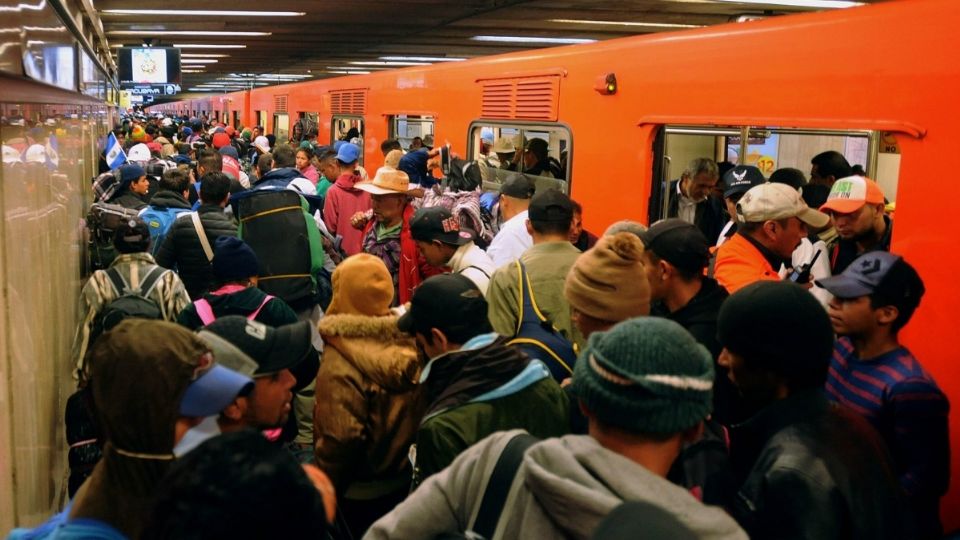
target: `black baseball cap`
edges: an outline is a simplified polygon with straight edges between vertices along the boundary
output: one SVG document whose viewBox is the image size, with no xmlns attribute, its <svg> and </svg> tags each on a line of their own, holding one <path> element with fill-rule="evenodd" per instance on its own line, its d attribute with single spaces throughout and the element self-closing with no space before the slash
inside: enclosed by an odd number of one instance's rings
<svg viewBox="0 0 960 540">
<path fill-rule="evenodd" d="M 481 292 L 470 279 L 460 274 L 451 273 L 434 276 L 427 279 L 414 291 L 409 310 L 398 320 L 398 326 L 401 331 L 409 334 L 435 327 L 447 334 L 456 330 L 485 327 L 488 315 L 488 305 Z"/>
<path fill-rule="evenodd" d="M 745 193 L 755 186 L 765 183 L 766 179 L 757 167 L 740 165 L 735 167 L 724 174 L 723 178 L 724 188 L 724 197 L 732 197 L 732 196 Z"/>
<path fill-rule="evenodd" d="M 307 320 L 277 327 L 273 327 L 236 315 L 222 317 L 203 328 L 224 339 L 235 346 L 255 361 L 259 365 L 252 377 L 260 377 L 273 374 L 294 367 L 304 360 L 313 349 L 311 325 Z"/>
<path fill-rule="evenodd" d="M 639 235 L 646 249 L 679 269 L 694 272 L 700 272 L 709 263 L 709 245 L 705 236 L 696 226 L 678 218 L 669 218 L 657 222 Z"/>
<path fill-rule="evenodd" d="M 115 248 L 122 253 L 132 253 L 146 251 L 149 249 L 151 239 L 148 225 L 144 221 L 139 218 L 131 218 L 123 221 L 118 225 L 114 233 L 113 243 Z"/>
<path fill-rule="evenodd" d="M 518 173 L 512 173 L 507 176 L 501 185 L 500 194 L 519 199 L 531 199 L 534 195 L 536 188 L 535 183 L 526 175 Z"/>
<path fill-rule="evenodd" d="M 562 222 L 572 220 L 574 212 L 574 207 L 569 197 L 557 189 L 548 189 L 533 196 L 528 210 L 529 220 L 539 222 Z"/>
<path fill-rule="evenodd" d="M 411 235 L 414 240 L 428 242 L 436 240 L 446 244 L 457 245 L 462 245 L 471 241 L 474 237 L 469 230 L 461 230 L 459 220 L 446 208 L 439 206 L 417 209 L 409 223 Z"/>
</svg>

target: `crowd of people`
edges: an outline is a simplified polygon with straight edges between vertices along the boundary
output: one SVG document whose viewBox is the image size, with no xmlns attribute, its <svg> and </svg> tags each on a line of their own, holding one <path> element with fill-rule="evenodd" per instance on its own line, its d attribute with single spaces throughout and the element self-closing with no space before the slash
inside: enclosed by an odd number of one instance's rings
<svg viewBox="0 0 960 540">
<path fill-rule="evenodd" d="M 637 538 L 941 538 L 939 504 L 949 481 L 948 398 L 898 337 L 922 301 L 924 281 L 906 259 L 889 251 L 893 219 L 882 190 L 833 151 L 814 156 L 809 180 L 798 169 L 779 169 L 768 180 L 756 167 L 697 159 L 652 198 L 649 225 L 621 220 L 597 236 L 583 229 L 584 208 L 559 189 L 542 189 L 526 174 L 509 170 L 494 197 L 497 213 L 483 203 L 480 167 L 419 141 L 407 154 L 392 140 L 382 144 L 385 165 L 370 175 L 360 164 L 360 148 L 347 140 L 321 147 L 314 132 L 302 130 L 297 141 L 278 141 L 259 127 L 240 130 L 194 118 L 130 117 L 112 135 L 125 150 L 123 163 L 110 162 L 106 147 L 94 189 L 91 243 L 98 267 L 84 287 L 74 358 L 78 389 L 67 405 L 71 502 L 36 530 L 14 529 L 9 538 L 614 538 L 618 531 L 642 531 Z M 548 169 L 544 148 L 533 147 L 528 160 Z M 439 183 L 443 159 L 460 160 Z M 478 229 L 497 231 L 488 243 Z"/>
</svg>

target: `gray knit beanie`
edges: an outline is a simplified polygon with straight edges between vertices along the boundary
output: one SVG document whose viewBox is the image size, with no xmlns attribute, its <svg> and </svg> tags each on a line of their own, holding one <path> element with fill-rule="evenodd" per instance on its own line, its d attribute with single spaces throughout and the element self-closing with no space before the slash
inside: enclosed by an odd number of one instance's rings
<svg viewBox="0 0 960 540">
<path fill-rule="evenodd" d="M 707 349 L 698 343 L 682 326 L 668 319 L 653 317 L 639 317 L 622 322 L 606 332 L 594 332 L 576 364 L 572 384 L 573 392 L 588 410 L 602 423 L 618 427 L 634 433 L 665 434 L 677 433 L 694 426 L 709 415 L 712 407 L 713 361 Z"/>
</svg>

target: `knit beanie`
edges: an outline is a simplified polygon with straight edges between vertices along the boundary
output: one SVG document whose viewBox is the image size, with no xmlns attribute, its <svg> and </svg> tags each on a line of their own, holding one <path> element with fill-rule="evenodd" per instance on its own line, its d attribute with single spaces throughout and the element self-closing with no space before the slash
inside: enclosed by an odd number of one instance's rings
<svg viewBox="0 0 960 540">
<path fill-rule="evenodd" d="M 577 258 L 566 277 L 564 294 L 571 307 L 591 317 L 606 321 L 619 322 L 630 318 L 650 314 L 650 288 L 641 259 L 644 248 L 639 238 L 633 234 L 623 232 L 600 238 L 594 247 Z"/>
<path fill-rule="evenodd" d="M 392 278 L 383 260 L 370 254 L 361 253 L 349 257 L 338 265 L 331 278 L 333 293 L 331 303 L 326 311 L 326 315 L 343 314 L 374 316 L 384 316 L 389 314 L 394 291 Z"/>
<path fill-rule="evenodd" d="M 144 129 L 140 126 L 135 126 L 132 130 L 130 136 L 130 140 L 137 142 L 146 142 L 146 133 Z"/>
<path fill-rule="evenodd" d="M 124 188 L 130 185 L 134 181 L 146 175 L 145 170 L 141 166 L 134 163 L 129 163 L 120 167 L 119 171 L 120 181 L 120 187 Z"/>
<path fill-rule="evenodd" d="M 619 323 L 609 331 L 593 333 L 575 365 L 572 390 L 584 407 L 602 423 L 640 434 L 673 434 L 691 428 L 708 416 L 712 410 L 713 362 L 710 353 L 676 322 L 658 317 L 639 317 Z"/>
<path fill-rule="evenodd" d="M 252 132 L 250 128 L 244 128 L 241 133 L 241 138 L 243 138 L 246 142 L 250 143 L 252 136 Z"/>
<path fill-rule="evenodd" d="M 256 254 L 249 245 L 239 238 L 230 236 L 222 236 L 216 239 L 214 247 L 214 257 L 212 261 L 212 269 L 215 276 L 220 280 L 224 282 L 244 280 L 253 276 L 259 275 L 259 264 Z"/>
</svg>

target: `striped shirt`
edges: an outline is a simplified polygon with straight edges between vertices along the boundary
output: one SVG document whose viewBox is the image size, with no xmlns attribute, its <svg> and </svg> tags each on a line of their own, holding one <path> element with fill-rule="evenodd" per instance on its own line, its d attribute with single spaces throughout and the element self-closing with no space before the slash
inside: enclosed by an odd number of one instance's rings
<svg viewBox="0 0 960 540">
<path fill-rule="evenodd" d="M 945 493 L 949 476 L 948 400 L 930 375 L 906 348 L 901 347 L 873 359 L 863 360 L 858 357 L 850 338 L 840 338 L 835 344 L 826 385 L 827 399 L 843 404 L 864 416 L 881 434 L 892 454 L 901 484 L 910 497 L 936 498 Z"/>
</svg>

